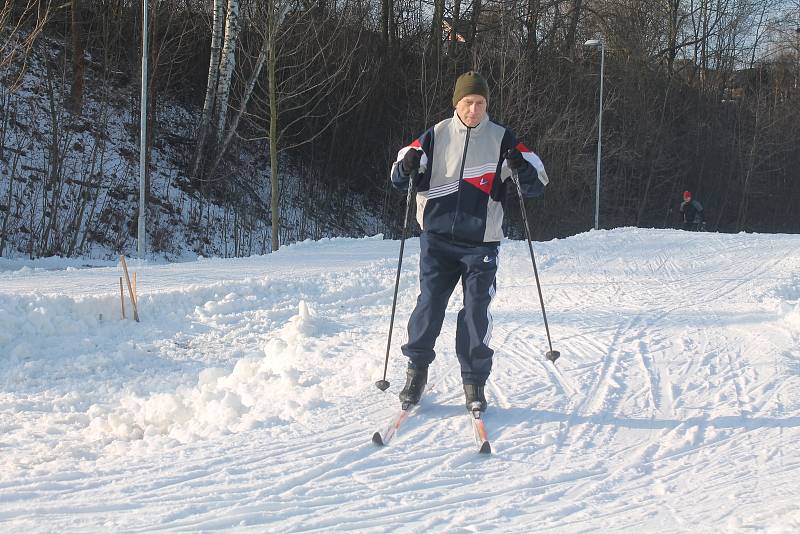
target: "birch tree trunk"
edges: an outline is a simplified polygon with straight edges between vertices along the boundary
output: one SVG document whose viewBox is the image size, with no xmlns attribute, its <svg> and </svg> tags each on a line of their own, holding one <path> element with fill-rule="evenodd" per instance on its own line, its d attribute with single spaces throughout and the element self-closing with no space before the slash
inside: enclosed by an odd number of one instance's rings
<svg viewBox="0 0 800 534">
<path fill-rule="evenodd" d="M 268 56 L 269 52 L 269 40 L 266 39 L 257 59 L 257 60 L 246 86 L 239 109 L 231 121 L 228 129 L 219 145 L 214 161 L 208 174 L 213 175 L 221 160 L 231 143 L 235 134 L 242 116 L 246 113 L 247 105 L 254 91 L 258 79 Z"/>
<path fill-rule="evenodd" d="M 220 141 L 224 131 L 227 118 L 227 111 L 232 77 L 235 64 L 235 56 L 240 26 L 240 5 L 239 0 L 228 0 L 225 28 L 225 34 L 220 63 L 216 100 L 217 118 L 216 128 L 217 140 Z"/>
<path fill-rule="evenodd" d="M 213 113 L 217 82 L 219 78 L 219 69 L 221 45 L 223 34 L 225 14 L 225 0 L 214 0 L 211 47 L 210 59 L 205 99 L 199 127 L 196 152 L 192 169 L 192 176 L 196 176 L 202 156 L 207 135 Z"/>
</svg>

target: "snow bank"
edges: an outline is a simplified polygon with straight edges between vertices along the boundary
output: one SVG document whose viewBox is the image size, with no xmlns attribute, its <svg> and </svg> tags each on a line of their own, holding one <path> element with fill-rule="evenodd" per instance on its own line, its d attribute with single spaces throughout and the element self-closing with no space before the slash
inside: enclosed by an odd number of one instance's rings
<svg viewBox="0 0 800 534">
<path fill-rule="evenodd" d="M 780 284 L 769 293 L 770 298 L 778 304 L 776 306 L 778 315 L 793 329 L 800 331 L 800 276 L 793 273 L 792 279 L 788 283 Z"/>
<path fill-rule="evenodd" d="M 320 350 L 318 338 L 334 335 L 342 328 L 334 322 L 320 317 L 301 300 L 298 313 L 266 344 L 263 357 L 250 357 L 239 359 L 230 372 L 220 368 L 203 369 L 193 387 L 183 388 L 174 393 L 164 393 L 141 397 L 133 395 L 124 397 L 118 405 L 110 407 L 95 404 L 89 410 L 89 437 L 100 439 L 109 435 L 122 440 L 145 439 L 156 436 L 165 436 L 184 443 L 210 437 L 247 430 L 276 421 L 288 422 L 301 417 L 307 412 L 325 405 L 341 385 L 334 368 L 324 383 L 318 376 L 320 367 L 324 367 L 325 354 Z"/>
<path fill-rule="evenodd" d="M 792 303 L 787 303 L 785 302 L 780 304 L 780 311 L 784 318 L 784 319 L 788 324 L 797 329 L 800 330 L 800 302 Z"/>
<path fill-rule="evenodd" d="M 40 272 L 58 270 L 62 270 L 69 271 L 77 269 L 83 269 L 95 267 L 107 267 L 114 266 L 116 262 L 108 260 L 101 260 L 81 258 L 65 258 L 54 256 L 54 257 L 30 259 L 17 258 L 13 259 L 0 257 L 0 275 L 10 276 L 11 274 L 20 275 L 27 275 L 33 272 Z"/>
</svg>

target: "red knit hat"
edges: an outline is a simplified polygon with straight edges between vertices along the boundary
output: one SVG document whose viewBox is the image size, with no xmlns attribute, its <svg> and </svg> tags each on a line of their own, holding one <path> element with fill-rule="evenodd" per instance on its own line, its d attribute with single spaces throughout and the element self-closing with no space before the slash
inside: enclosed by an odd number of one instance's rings
<svg viewBox="0 0 800 534">
<path fill-rule="evenodd" d="M 691 192 L 687 190 L 683 192 L 683 196 L 684 200 L 687 200 L 692 198 L 692 196 Z"/>
</svg>

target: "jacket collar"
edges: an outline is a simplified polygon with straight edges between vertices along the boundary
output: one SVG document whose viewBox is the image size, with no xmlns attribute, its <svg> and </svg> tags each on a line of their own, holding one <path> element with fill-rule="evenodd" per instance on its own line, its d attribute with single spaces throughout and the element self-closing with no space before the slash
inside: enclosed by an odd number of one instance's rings
<svg viewBox="0 0 800 534">
<path fill-rule="evenodd" d="M 466 135 L 467 130 L 470 130 L 462 121 L 458 115 L 456 110 L 454 110 L 452 122 L 455 132 L 461 135 Z M 470 129 L 472 130 L 470 134 L 471 137 L 481 134 L 486 129 L 486 125 L 490 122 L 490 118 L 487 112 L 481 122 L 475 127 Z"/>
</svg>

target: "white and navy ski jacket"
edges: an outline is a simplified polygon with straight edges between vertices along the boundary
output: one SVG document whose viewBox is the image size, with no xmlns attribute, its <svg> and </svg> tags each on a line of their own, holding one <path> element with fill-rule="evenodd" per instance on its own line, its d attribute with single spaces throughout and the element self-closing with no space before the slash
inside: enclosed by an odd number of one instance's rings
<svg viewBox="0 0 800 534">
<path fill-rule="evenodd" d="M 434 233 L 452 241 L 473 244 L 498 243 L 503 239 L 502 224 L 504 214 L 502 201 L 505 197 L 505 188 L 511 173 L 503 155 L 515 146 L 529 164 L 518 175 L 523 196 L 540 196 L 549 180 L 539 157 L 518 141 L 510 130 L 491 121 L 488 114 L 479 125 L 473 128 L 466 127 L 454 111 L 453 117 L 439 122 L 410 144 L 399 151 L 390 173 L 392 183 L 397 189 L 407 190 L 410 177 L 403 173 L 401 162 L 406 152 L 412 149 L 423 150 L 417 182 L 417 219 L 422 230 Z"/>
</svg>

